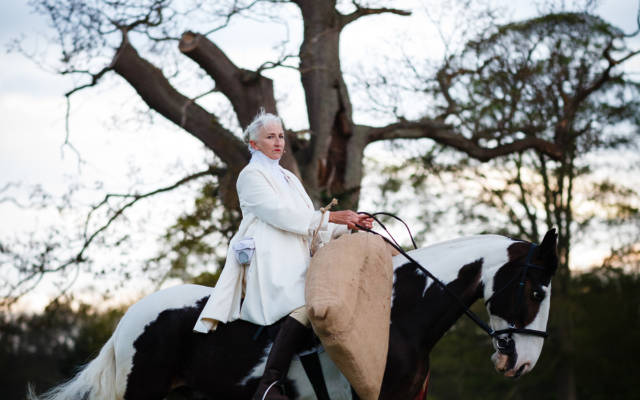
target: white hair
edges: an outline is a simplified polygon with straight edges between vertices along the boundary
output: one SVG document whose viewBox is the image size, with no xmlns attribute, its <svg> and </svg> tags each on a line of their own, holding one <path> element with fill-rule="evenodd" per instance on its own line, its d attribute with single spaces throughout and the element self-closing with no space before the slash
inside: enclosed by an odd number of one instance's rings
<svg viewBox="0 0 640 400">
<path fill-rule="evenodd" d="M 280 117 L 276 115 L 269 113 L 265 112 L 264 108 L 260 108 L 259 112 L 254 118 L 251 123 L 247 126 L 244 132 L 244 140 L 247 144 L 251 153 L 255 151 L 249 144 L 250 139 L 254 141 L 258 139 L 258 135 L 263 127 L 268 124 L 274 122 L 278 122 L 281 126 L 283 123 Z"/>
</svg>

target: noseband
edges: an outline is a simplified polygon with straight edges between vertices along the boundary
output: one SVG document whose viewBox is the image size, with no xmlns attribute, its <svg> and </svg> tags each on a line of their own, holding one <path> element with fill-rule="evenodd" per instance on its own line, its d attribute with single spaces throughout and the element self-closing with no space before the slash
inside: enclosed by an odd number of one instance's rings
<svg viewBox="0 0 640 400">
<path fill-rule="evenodd" d="M 410 230 L 405 222 L 401 219 L 393 214 L 382 212 L 370 214 L 365 212 L 358 212 L 374 219 L 391 238 L 391 240 L 375 231 L 358 225 L 358 229 L 375 234 L 381 237 L 408 260 L 413 263 L 446 292 L 452 296 L 462 307 L 465 314 L 492 338 L 496 340 L 497 349 L 501 354 L 512 355 L 515 353 L 515 343 L 513 339 L 513 334 L 521 334 L 541 337 L 544 338 L 548 337 L 548 333 L 544 331 L 522 328 L 517 328 L 513 322 L 509 322 L 510 326 L 506 329 L 494 330 L 467 306 L 458 295 L 454 292 L 445 284 L 409 255 L 400 247 L 384 225 L 379 220 L 375 215 L 386 215 L 394 218 L 403 223 L 410 235 L 413 245 L 417 249 L 416 245 Z M 541 270 L 546 269 L 542 266 L 532 263 L 532 257 L 534 252 L 538 245 L 531 243 L 529 249 L 523 268 L 518 285 L 518 308 L 524 307 L 524 291 L 527 273 L 530 268 Z M 501 288 L 493 293 L 484 303 L 487 304 L 499 293 L 503 291 L 516 281 L 517 275 Z"/>
</svg>

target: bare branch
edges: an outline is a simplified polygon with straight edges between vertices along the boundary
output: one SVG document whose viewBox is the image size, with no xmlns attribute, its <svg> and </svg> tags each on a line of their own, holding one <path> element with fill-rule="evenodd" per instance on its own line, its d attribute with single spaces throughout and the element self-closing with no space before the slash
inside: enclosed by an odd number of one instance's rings
<svg viewBox="0 0 640 400">
<path fill-rule="evenodd" d="M 490 148 L 480 146 L 476 141 L 466 138 L 461 134 L 452 130 L 450 126 L 440 122 L 431 120 L 424 120 L 420 121 L 403 121 L 391 124 L 385 127 L 369 128 L 368 143 L 381 140 L 429 138 L 439 143 L 453 147 L 480 161 L 487 161 L 497 157 L 530 149 L 534 149 L 554 159 L 560 159 L 562 154 L 555 144 L 536 137 L 529 137 Z"/>
<path fill-rule="evenodd" d="M 140 200 L 165 192 L 170 191 L 191 181 L 205 176 L 214 175 L 219 175 L 227 171 L 213 166 L 207 169 L 187 176 L 168 186 L 156 189 L 152 191 L 142 194 L 123 194 L 113 193 L 107 194 L 101 202 L 93 206 L 86 219 L 83 235 L 85 239 L 85 244 L 79 254 L 81 256 L 85 249 L 95 238 L 95 237 L 108 228 L 110 224 L 118 218 L 125 210 L 133 205 Z M 88 230 L 88 226 L 93 213 L 103 206 L 107 205 L 111 198 L 121 198 L 132 199 L 123 206 L 116 210 L 106 223 L 89 235 L 87 234 Z"/>
<path fill-rule="evenodd" d="M 64 148 L 68 147 L 76 154 L 78 161 L 78 169 L 80 169 L 80 165 L 87 163 L 81 156 L 80 152 L 72 145 L 69 139 L 70 135 L 70 112 L 71 106 L 70 99 L 73 94 L 84 89 L 95 86 L 106 73 L 111 70 L 111 66 L 107 66 L 95 74 L 85 70 L 76 70 L 70 69 L 60 72 L 61 75 L 74 74 L 85 74 L 90 76 L 91 78 L 90 82 L 76 87 L 65 93 L 66 102 L 65 121 L 65 139 L 60 147 L 61 157 L 64 157 Z"/>
<path fill-rule="evenodd" d="M 261 0 L 255 0 L 244 6 L 238 6 L 237 0 L 236 2 L 235 0 L 232 8 L 225 16 L 224 22 L 216 27 L 204 33 L 204 36 L 209 36 L 209 35 L 227 27 L 234 16 L 239 14 L 244 11 L 248 10 Z"/>
<path fill-rule="evenodd" d="M 297 58 L 297 55 L 288 54 L 281 57 L 276 61 L 268 61 L 259 66 L 255 73 L 259 74 L 266 70 L 275 68 L 279 67 L 288 68 L 296 70 L 300 70 L 297 66 L 293 66 L 284 64 L 284 62 L 290 58 Z"/>
<path fill-rule="evenodd" d="M 23 265 L 19 268 L 28 273 L 15 283 L 3 282 L 4 286 L 9 285 L 9 291 L 0 298 L 0 305 L 7 306 L 13 304 L 23 295 L 36 287 L 45 274 L 59 272 L 66 270 L 73 265 L 77 267 L 88 261 L 85 254 L 92 244 L 100 236 L 119 218 L 130 208 L 141 200 L 175 189 L 187 183 L 206 176 L 214 175 L 219 176 L 225 173 L 226 169 L 211 166 L 205 170 L 188 175 L 170 185 L 141 194 L 133 193 L 113 193 L 105 195 L 104 199 L 92 207 L 85 220 L 82 243 L 79 250 L 72 256 L 54 266 L 50 266 L 51 262 L 50 256 L 57 245 L 46 243 L 42 253 L 38 255 L 36 262 L 20 261 Z M 89 224 L 95 212 L 109 205 L 109 201 L 115 198 L 127 199 L 125 203 L 113 211 L 108 220 L 89 233 Z M 62 289 L 62 293 L 69 290 L 76 278 L 74 278 Z M 0 246 L 0 253 L 10 254 L 10 250 Z M 78 270 L 74 272 L 77 276 Z M 17 259 L 14 264 L 18 263 Z"/>
<path fill-rule="evenodd" d="M 404 10 L 392 8 L 372 8 L 364 7 L 360 6 L 357 2 L 353 1 L 353 5 L 357 8 L 355 11 L 351 13 L 346 15 L 342 15 L 341 22 L 341 26 L 343 27 L 356 20 L 364 16 L 388 13 L 403 16 L 409 16 L 412 14 L 411 11 Z"/>
<path fill-rule="evenodd" d="M 271 79 L 264 77 L 257 72 L 245 70 L 236 66 L 218 46 L 203 35 L 188 31 L 183 34 L 179 46 L 180 51 L 198 64 L 215 80 L 217 88 L 227 97 L 232 104 L 242 127 L 247 126 L 260 108 L 264 107 L 267 112 L 276 112 L 275 98 Z"/>
<path fill-rule="evenodd" d="M 231 103 L 238 119 L 240 126 L 244 128 L 249 124 L 259 110 L 263 108 L 268 112 L 277 114 L 277 110 L 273 84 L 272 80 L 260 74 L 262 70 L 280 65 L 284 66 L 284 61 L 293 56 L 286 55 L 271 66 L 265 63 L 256 71 L 251 71 L 237 67 L 216 44 L 203 35 L 188 31 L 183 34 L 179 44 L 179 50 L 198 64 L 216 83 L 216 89 L 226 96 Z M 300 172 L 297 161 L 293 155 L 290 143 L 286 141 L 285 153 L 281 161 L 281 165 L 300 177 Z M 234 169 L 240 170 L 237 166 L 242 166 L 248 158 L 248 153 L 238 139 L 243 148 L 234 150 L 241 153 L 246 157 L 244 163 L 236 163 Z M 219 149 L 214 149 L 218 155 L 220 151 L 229 152 L 229 148 Z"/>
<path fill-rule="evenodd" d="M 535 242 L 539 241 L 539 236 L 536 212 L 534 207 L 533 211 L 529 204 L 528 195 L 530 195 L 530 191 L 525 188 L 524 183 L 522 179 L 522 154 L 519 154 L 516 160 L 516 173 L 515 182 L 518 188 L 520 196 L 519 200 L 524 209 L 528 219 L 531 226 L 531 231 L 530 236 Z"/>
<path fill-rule="evenodd" d="M 39 183 L 28 188 L 29 192 L 28 198 L 28 202 L 24 202 L 13 196 L 7 194 L 0 198 L 0 203 L 10 203 L 22 209 L 40 208 L 44 208 L 51 199 L 51 195 L 43 190 L 43 188 Z M 0 195 L 12 188 L 24 188 L 23 184 L 19 182 L 8 182 L 5 186 L 0 189 Z"/>
<path fill-rule="evenodd" d="M 635 36 L 639 34 L 640 32 L 640 1 L 638 4 L 638 8 L 636 16 L 636 29 L 633 31 L 627 34 L 624 34 L 624 37 L 626 37 L 630 38 Z"/>
<path fill-rule="evenodd" d="M 233 169 L 239 169 L 248 161 L 248 152 L 242 141 L 220 124 L 216 116 L 211 114 L 196 103 L 176 90 L 158 68 L 140 56 L 130 43 L 124 34 L 123 41 L 112 63 L 112 69 L 129 82 L 149 107 L 183 128 L 201 141 Z"/>
<path fill-rule="evenodd" d="M 587 87 L 577 91 L 576 95 L 572 98 L 572 109 L 577 110 L 581 102 L 594 92 L 598 90 L 611 79 L 611 72 L 615 66 L 621 64 L 635 56 L 640 54 L 640 50 L 630 52 L 622 58 L 616 60 L 609 54 L 613 47 L 613 39 L 603 51 L 603 57 L 607 60 L 608 64 L 607 66 L 597 79 Z"/>
</svg>

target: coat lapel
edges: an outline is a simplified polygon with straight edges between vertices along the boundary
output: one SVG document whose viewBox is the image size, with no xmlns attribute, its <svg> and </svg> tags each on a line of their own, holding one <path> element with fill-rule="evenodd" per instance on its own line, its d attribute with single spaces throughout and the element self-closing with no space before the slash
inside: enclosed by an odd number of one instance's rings
<svg viewBox="0 0 640 400">
<path fill-rule="evenodd" d="M 272 187 L 295 205 L 296 204 L 300 205 L 301 200 L 304 204 L 304 205 L 311 209 L 314 209 L 313 204 L 308 195 L 295 175 L 289 171 L 279 166 L 281 172 L 284 172 L 284 174 L 288 183 L 288 187 L 285 187 L 283 181 L 279 179 L 275 179 L 271 174 L 263 170 L 257 165 L 250 167 L 255 169 L 261 173 Z"/>
<path fill-rule="evenodd" d="M 312 202 L 301 183 L 294 174 L 287 170 L 281 167 L 284 172 L 286 176 L 290 186 L 301 198 L 307 207 L 314 209 L 313 203 Z"/>
</svg>

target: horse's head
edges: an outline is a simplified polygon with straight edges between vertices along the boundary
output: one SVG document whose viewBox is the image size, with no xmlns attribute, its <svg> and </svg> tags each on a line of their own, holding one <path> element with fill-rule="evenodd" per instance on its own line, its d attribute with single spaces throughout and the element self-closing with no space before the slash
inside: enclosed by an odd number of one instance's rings
<svg viewBox="0 0 640 400">
<path fill-rule="evenodd" d="M 498 333 L 493 339 L 493 344 L 496 351 L 492 357 L 496 369 L 507 377 L 517 377 L 529 371 L 535 366 L 542 349 L 544 338 L 537 333 L 545 332 L 549 313 L 551 286 L 551 279 L 557 268 L 557 259 L 556 250 L 557 232 L 553 229 L 547 232 L 542 242 L 539 246 L 526 242 L 515 242 L 508 247 L 509 261 L 488 277 L 484 283 L 484 296 L 490 317 L 490 327 Z"/>
</svg>

